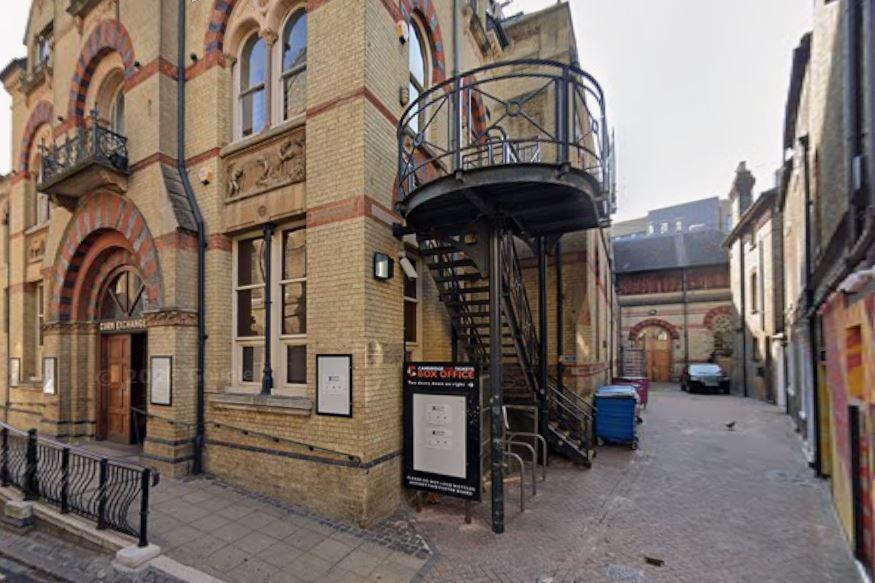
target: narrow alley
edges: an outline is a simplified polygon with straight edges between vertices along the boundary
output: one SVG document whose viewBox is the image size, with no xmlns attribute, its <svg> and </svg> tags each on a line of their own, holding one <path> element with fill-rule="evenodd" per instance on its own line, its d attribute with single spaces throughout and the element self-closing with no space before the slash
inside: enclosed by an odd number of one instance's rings
<svg viewBox="0 0 875 583">
<path fill-rule="evenodd" d="M 420 574 L 427 581 L 540 581 L 553 583 L 611 581 L 652 582 L 752 581 L 841 582 L 857 580 L 856 568 L 841 534 L 829 500 L 828 484 L 815 478 L 806 466 L 790 420 L 771 404 L 730 396 L 682 393 L 676 384 L 659 384 L 646 413 L 641 448 L 600 447 L 597 472 L 582 470 L 555 460 L 541 491 L 520 516 L 514 489 L 507 487 L 508 531 L 496 538 L 488 528 L 488 504 L 482 505 L 473 525 L 464 526 L 462 504 L 450 501 L 425 509 L 418 519 L 437 556 Z M 725 425 L 736 421 L 732 432 Z"/>
</svg>

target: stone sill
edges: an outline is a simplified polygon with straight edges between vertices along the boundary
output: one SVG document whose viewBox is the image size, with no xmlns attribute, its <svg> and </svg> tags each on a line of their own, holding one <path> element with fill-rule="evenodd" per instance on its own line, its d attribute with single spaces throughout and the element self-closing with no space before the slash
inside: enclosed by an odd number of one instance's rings
<svg viewBox="0 0 875 583">
<path fill-rule="evenodd" d="M 275 414 L 303 416 L 311 416 L 313 407 L 312 402 L 309 398 L 272 395 L 229 393 L 211 395 L 210 402 L 215 408 L 257 411 Z"/>
<path fill-rule="evenodd" d="M 223 147 L 220 151 L 220 156 L 222 159 L 237 153 L 251 148 L 254 149 L 257 145 L 288 132 L 299 127 L 305 126 L 306 118 L 305 112 L 302 112 L 275 126 L 266 128 L 258 134 L 239 139 Z"/>
</svg>

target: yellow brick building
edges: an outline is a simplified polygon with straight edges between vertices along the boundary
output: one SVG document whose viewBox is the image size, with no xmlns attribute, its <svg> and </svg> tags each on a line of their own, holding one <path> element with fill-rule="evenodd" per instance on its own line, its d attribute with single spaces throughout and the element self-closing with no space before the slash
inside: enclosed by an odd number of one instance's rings
<svg viewBox="0 0 875 583">
<path fill-rule="evenodd" d="M 461 72 L 513 57 L 533 56 L 577 62 L 569 8 L 564 5 L 502 25 L 503 16 L 492 2 L 467 3 L 457 15 L 459 46 L 454 46 L 452 0 L 204 0 L 148 3 L 101 0 L 38 0 L 33 3 L 26 33 L 27 57 L 8 64 L 1 78 L 12 98 L 13 168 L 5 200 L 3 294 L 9 309 L 0 362 L 0 408 L 6 423 L 68 441 L 106 440 L 141 445 L 142 461 L 174 476 L 204 471 L 242 486 L 366 525 L 389 513 L 401 502 L 401 378 L 403 359 L 448 360 L 452 353 L 450 321 L 412 237 L 396 237 L 399 163 L 398 126 L 406 106 L 425 90 L 448 79 L 456 50 Z M 594 273 L 593 264 L 609 265 L 610 249 L 597 229 L 568 242 L 573 251 L 565 256 L 565 346 L 550 351 L 552 366 L 569 353 L 592 373 L 574 388 L 583 392 L 608 379 L 614 354 L 613 289 L 609 268 Z M 316 355 L 351 355 L 352 416 L 320 415 L 316 407 Z M 373 274 L 376 253 L 411 259 L 420 277 L 377 280 Z M 529 45 L 532 25 L 560 46 Z M 551 282 L 551 314 L 559 295 Z"/>
</svg>

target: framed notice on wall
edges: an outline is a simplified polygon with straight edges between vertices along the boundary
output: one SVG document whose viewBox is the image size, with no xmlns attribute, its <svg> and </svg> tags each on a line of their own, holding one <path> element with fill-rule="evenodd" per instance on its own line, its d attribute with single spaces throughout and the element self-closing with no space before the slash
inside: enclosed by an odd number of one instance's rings
<svg viewBox="0 0 875 583">
<path fill-rule="evenodd" d="M 20 368 L 21 360 L 17 357 L 12 357 L 9 362 L 10 366 L 9 375 L 9 385 L 12 387 L 18 387 L 20 383 Z"/>
<path fill-rule="evenodd" d="M 317 355 L 316 360 L 317 385 L 316 390 L 316 413 L 320 415 L 347 417 L 352 417 L 352 355 Z"/>
<path fill-rule="evenodd" d="M 472 500 L 480 500 L 480 428 L 479 373 L 476 366 L 468 364 L 436 363 L 407 363 L 404 368 L 404 483 L 406 487 Z"/>
<path fill-rule="evenodd" d="M 54 395 L 57 394 L 57 387 L 56 383 L 57 371 L 57 361 L 55 357 L 44 357 L 42 374 L 43 378 L 43 390 L 44 394 Z"/>
<path fill-rule="evenodd" d="M 149 383 L 150 381 L 150 403 L 153 405 L 163 405 L 168 406 L 172 404 L 172 356 L 152 356 L 150 360 Z"/>
</svg>

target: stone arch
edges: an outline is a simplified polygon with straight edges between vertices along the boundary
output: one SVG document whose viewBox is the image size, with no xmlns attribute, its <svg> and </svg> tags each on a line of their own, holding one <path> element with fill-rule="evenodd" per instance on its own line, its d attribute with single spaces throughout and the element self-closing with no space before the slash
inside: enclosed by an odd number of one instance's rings
<svg viewBox="0 0 875 583">
<path fill-rule="evenodd" d="M 80 126 L 84 120 L 87 95 L 92 76 L 97 65 L 106 53 L 113 51 L 118 53 L 123 62 L 125 80 L 130 79 L 135 73 L 135 56 L 132 41 L 125 28 L 121 23 L 115 20 L 103 20 L 91 32 L 82 49 L 71 84 L 70 93 L 70 101 L 68 109 L 68 121 Z"/>
<path fill-rule="evenodd" d="M 90 294 L 101 276 L 103 264 L 115 261 L 125 261 L 138 269 L 145 286 L 146 308 L 150 310 L 160 309 L 164 303 L 163 285 L 156 246 L 143 216 L 132 202 L 116 194 L 100 193 L 91 196 L 83 202 L 69 222 L 61 240 L 55 262 L 52 298 L 49 311 L 51 320 L 68 321 L 76 319 L 91 319 L 93 304 Z"/>
<path fill-rule="evenodd" d="M 434 0 L 400 0 L 400 6 L 403 19 L 410 25 L 414 14 L 418 15 L 428 39 L 432 63 L 432 84 L 436 85 L 444 81 L 447 75 L 446 71 L 444 45 L 440 24 L 436 12 Z"/>
<path fill-rule="evenodd" d="M 222 55 L 224 51 L 224 40 L 225 34 L 230 17 L 237 0 L 214 0 L 207 31 L 205 36 L 204 57 Z"/>
<path fill-rule="evenodd" d="M 19 171 L 26 176 L 30 173 L 30 153 L 33 145 L 33 141 L 39 129 L 46 124 L 51 124 L 53 116 L 53 108 L 52 104 L 46 101 L 41 101 L 36 106 L 31 113 L 26 125 L 20 142 L 19 163 Z"/>
<path fill-rule="evenodd" d="M 732 310 L 730 306 L 720 306 L 712 309 L 707 312 L 704 318 L 703 323 L 705 327 L 713 332 L 714 330 L 715 320 L 720 316 L 726 315 L 731 316 Z"/>
<path fill-rule="evenodd" d="M 673 324 L 661 319 L 652 318 L 650 319 L 645 319 L 633 326 L 629 333 L 628 339 L 634 342 L 642 331 L 646 328 L 653 326 L 662 328 L 668 332 L 673 340 L 680 340 L 680 335 L 679 330 Z"/>
</svg>

